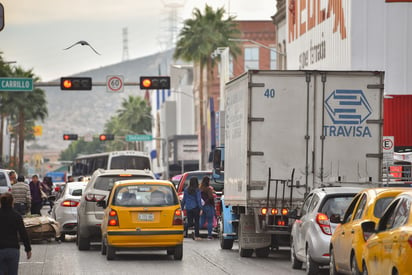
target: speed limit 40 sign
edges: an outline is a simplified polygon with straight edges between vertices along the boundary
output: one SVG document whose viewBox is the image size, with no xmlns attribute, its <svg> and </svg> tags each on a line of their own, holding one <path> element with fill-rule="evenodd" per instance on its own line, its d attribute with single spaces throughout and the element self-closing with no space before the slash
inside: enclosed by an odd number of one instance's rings
<svg viewBox="0 0 412 275">
<path fill-rule="evenodd" d="M 123 92 L 124 88 L 124 85 L 123 76 L 118 75 L 116 76 L 107 76 L 106 81 L 106 87 L 107 92 L 111 92 L 116 93 Z"/>
</svg>

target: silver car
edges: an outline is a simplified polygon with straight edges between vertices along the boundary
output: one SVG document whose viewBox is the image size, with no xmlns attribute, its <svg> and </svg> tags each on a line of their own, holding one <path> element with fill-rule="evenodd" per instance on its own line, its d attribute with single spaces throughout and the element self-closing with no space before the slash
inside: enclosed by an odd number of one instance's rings
<svg viewBox="0 0 412 275">
<path fill-rule="evenodd" d="M 149 170 L 113 169 L 111 170 L 97 169 L 93 174 L 90 180 L 87 184 L 79 204 L 77 214 L 77 239 L 76 243 L 79 250 L 86 250 L 90 249 L 90 242 L 101 242 L 101 224 L 104 213 L 104 209 L 96 203 L 106 198 L 109 194 L 115 182 L 120 180 L 135 179 L 155 179 L 153 172 Z"/>
<path fill-rule="evenodd" d="M 329 219 L 331 215 L 338 214 L 342 216 L 355 195 L 365 188 L 349 187 L 325 187 L 312 190 L 305 199 L 301 211 L 300 215 L 293 225 L 291 235 L 291 260 L 293 269 L 301 269 L 304 262 L 306 265 L 306 274 L 319 274 L 319 266 L 328 266 L 329 262 L 329 245 L 331 237 L 337 225 L 336 223 L 331 223 Z"/>
<path fill-rule="evenodd" d="M 60 195 L 58 196 L 52 209 L 51 217 L 56 220 L 59 224 L 61 233 L 60 238 L 63 242 L 65 239 L 65 235 L 75 235 L 77 232 L 77 207 L 80 201 L 81 196 L 86 186 L 87 182 L 67 182 L 64 189 Z"/>
</svg>

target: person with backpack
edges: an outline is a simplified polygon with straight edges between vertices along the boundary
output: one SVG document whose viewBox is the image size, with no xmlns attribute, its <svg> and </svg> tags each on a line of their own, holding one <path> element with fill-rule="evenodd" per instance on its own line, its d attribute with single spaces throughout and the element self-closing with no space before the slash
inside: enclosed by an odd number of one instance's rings
<svg viewBox="0 0 412 275">
<path fill-rule="evenodd" d="M 204 176 L 201 183 L 200 187 L 201 193 L 201 197 L 204 202 L 203 208 L 203 212 L 201 216 L 200 222 L 201 226 L 203 226 L 206 220 L 207 224 L 208 235 L 207 239 L 209 240 L 213 240 L 212 232 L 213 228 L 213 220 L 215 216 L 215 207 L 214 198 L 215 200 L 214 192 L 211 186 L 210 185 L 210 179 L 208 176 Z"/>
<path fill-rule="evenodd" d="M 199 230 L 199 221 L 202 209 L 201 197 L 201 193 L 199 189 L 199 185 L 197 177 L 191 177 L 190 180 L 189 186 L 185 188 L 183 198 L 181 204 L 182 209 L 186 209 L 187 215 L 187 221 L 184 226 L 184 233 L 187 237 L 189 227 L 194 226 L 194 233 L 193 240 L 201 240 Z"/>
</svg>

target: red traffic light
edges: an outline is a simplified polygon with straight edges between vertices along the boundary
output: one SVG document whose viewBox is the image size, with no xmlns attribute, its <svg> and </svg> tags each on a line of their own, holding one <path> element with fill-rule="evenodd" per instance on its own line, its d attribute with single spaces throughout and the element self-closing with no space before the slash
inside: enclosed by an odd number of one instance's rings
<svg viewBox="0 0 412 275">
<path fill-rule="evenodd" d="M 100 141 L 114 140 L 114 135 L 112 134 L 101 134 L 99 137 Z"/>
<path fill-rule="evenodd" d="M 60 86 L 61 90 L 91 90 L 92 88 L 92 78 L 90 77 L 62 77 L 60 80 Z"/>
<path fill-rule="evenodd" d="M 78 135 L 76 134 L 63 134 L 63 140 L 76 140 L 78 139 Z"/>
<path fill-rule="evenodd" d="M 140 77 L 140 88 L 143 89 L 170 89 L 170 77 L 168 76 L 143 76 L 145 77 Z"/>
</svg>

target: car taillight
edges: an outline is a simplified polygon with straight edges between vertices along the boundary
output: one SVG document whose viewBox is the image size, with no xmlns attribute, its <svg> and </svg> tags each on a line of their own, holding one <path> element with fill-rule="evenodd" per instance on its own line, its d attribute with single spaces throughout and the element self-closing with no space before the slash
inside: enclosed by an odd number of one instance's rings
<svg viewBox="0 0 412 275">
<path fill-rule="evenodd" d="M 90 193 L 89 193 L 85 195 L 85 200 L 88 201 L 95 202 L 103 200 L 105 197 L 105 195 L 96 194 Z"/>
<path fill-rule="evenodd" d="M 179 208 L 180 209 L 176 209 L 174 213 L 173 221 L 173 225 L 182 225 L 183 223 L 183 211 Z"/>
<path fill-rule="evenodd" d="M 277 215 L 279 212 L 277 208 L 272 208 L 271 211 L 272 216 L 273 215 Z"/>
<path fill-rule="evenodd" d="M 283 208 L 281 211 L 282 215 L 287 215 L 288 213 L 288 209 L 287 208 Z"/>
<path fill-rule="evenodd" d="M 410 237 L 409 235 L 408 242 L 410 246 L 411 248 L 412 246 L 412 234 Z"/>
<path fill-rule="evenodd" d="M 61 201 L 61 206 L 66 207 L 77 207 L 79 203 L 78 201 L 66 200 L 62 202 Z"/>
<path fill-rule="evenodd" d="M 117 213 L 115 210 L 110 210 L 109 214 L 108 225 L 111 226 L 118 226 L 119 224 Z"/>
<path fill-rule="evenodd" d="M 323 233 L 327 235 L 331 235 L 332 234 L 331 230 L 330 223 L 329 219 L 327 215 L 322 213 L 318 213 L 316 217 L 316 221 L 317 223 L 320 227 Z"/>
</svg>

